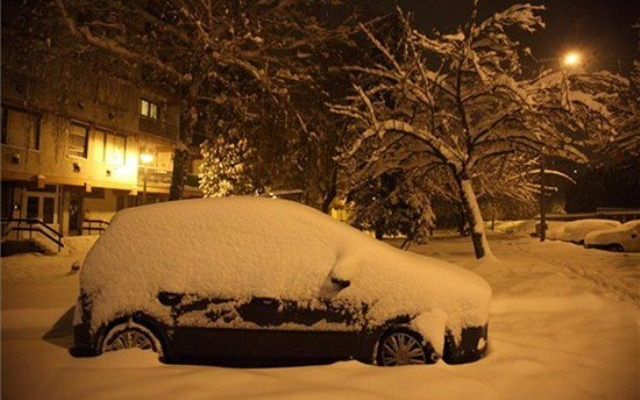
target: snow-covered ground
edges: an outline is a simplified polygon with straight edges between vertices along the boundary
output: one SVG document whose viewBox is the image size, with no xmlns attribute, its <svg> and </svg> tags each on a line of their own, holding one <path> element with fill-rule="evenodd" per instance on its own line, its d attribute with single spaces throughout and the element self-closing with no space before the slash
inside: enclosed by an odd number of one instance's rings
<svg viewBox="0 0 640 400">
<path fill-rule="evenodd" d="M 77 294 L 78 276 L 70 272 L 73 262 L 83 257 L 90 243 L 88 238 L 73 241 L 71 249 L 58 256 L 16 255 L 2 259 L 2 399 L 140 399 L 176 398 L 191 399 L 456 399 L 640 399 L 640 253 L 610 253 L 559 242 L 540 243 L 532 238 L 502 235 L 491 239 L 492 249 L 501 262 L 475 262 L 468 239 L 440 238 L 426 245 L 411 247 L 414 251 L 457 263 L 478 273 L 491 283 L 494 295 L 490 325 L 490 352 L 482 361 L 466 365 L 450 366 L 440 362 L 435 365 L 388 368 L 369 366 L 353 361 L 324 366 L 260 369 L 245 369 L 161 364 L 153 353 L 134 350 L 116 352 L 96 358 L 74 359 L 67 352 L 71 343 L 69 310 Z"/>
</svg>

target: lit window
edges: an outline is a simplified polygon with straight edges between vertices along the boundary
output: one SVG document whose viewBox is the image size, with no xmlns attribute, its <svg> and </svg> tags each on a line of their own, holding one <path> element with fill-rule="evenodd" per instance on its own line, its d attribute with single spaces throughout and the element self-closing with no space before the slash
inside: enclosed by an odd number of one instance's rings
<svg viewBox="0 0 640 400">
<path fill-rule="evenodd" d="M 94 130 L 92 133 L 91 147 L 90 154 L 93 161 L 100 162 L 104 162 L 105 158 L 105 152 L 106 132 L 102 130 Z"/>
<path fill-rule="evenodd" d="M 35 150 L 39 150 L 40 132 L 40 115 L 36 113 L 11 107 L 2 106 L 2 144 L 6 144 L 19 147 Z"/>
<path fill-rule="evenodd" d="M 149 116 L 149 105 L 150 105 L 149 101 L 142 99 L 141 102 L 141 115 L 145 116 Z"/>
<path fill-rule="evenodd" d="M 115 133 L 106 133 L 105 150 L 105 162 L 114 165 L 124 165 L 125 163 L 126 141 L 126 137 L 114 134 Z"/>
<path fill-rule="evenodd" d="M 159 118 L 159 108 L 158 104 L 145 99 L 141 99 L 141 106 L 140 113 L 141 115 L 149 118 L 158 120 Z"/>
<path fill-rule="evenodd" d="M 68 155 L 70 155 L 85 158 L 87 157 L 87 147 L 89 127 L 85 125 L 73 122 L 72 122 L 69 129 L 69 138 Z"/>
</svg>

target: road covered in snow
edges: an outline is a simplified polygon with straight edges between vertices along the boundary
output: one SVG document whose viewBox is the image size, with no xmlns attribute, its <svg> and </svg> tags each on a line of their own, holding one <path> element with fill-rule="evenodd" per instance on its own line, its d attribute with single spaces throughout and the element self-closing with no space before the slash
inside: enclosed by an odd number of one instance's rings
<svg viewBox="0 0 640 400">
<path fill-rule="evenodd" d="M 436 365 L 383 368 L 352 361 L 323 366 L 284 368 L 247 369 L 161 364 L 153 353 L 135 350 L 116 352 L 95 358 L 75 359 L 67 353 L 71 342 L 70 309 L 77 295 L 78 274 L 71 272 L 71 264 L 83 257 L 91 242 L 86 238 L 77 238 L 66 252 L 54 257 L 26 254 L 2 258 L 2 399 L 140 399 L 176 398 L 189 399 L 461 399 L 640 399 L 639 379 L 640 373 L 640 254 L 610 253 L 558 242 L 541 243 L 531 238 L 502 236 L 491 240 L 493 251 L 499 260 L 475 261 L 468 238 L 437 239 L 426 245 L 412 247 L 411 251 L 454 262 L 483 276 L 494 288 L 490 328 L 490 349 L 487 357 L 476 363 L 451 367 L 439 361 Z"/>
</svg>

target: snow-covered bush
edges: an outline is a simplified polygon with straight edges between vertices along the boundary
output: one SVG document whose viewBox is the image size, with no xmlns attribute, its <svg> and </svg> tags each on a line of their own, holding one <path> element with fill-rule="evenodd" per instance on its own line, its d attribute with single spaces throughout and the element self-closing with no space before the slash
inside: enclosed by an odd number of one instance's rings
<svg viewBox="0 0 640 400">
<path fill-rule="evenodd" d="M 369 179 L 352 188 L 348 195 L 352 205 L 351 209 L 352 215 L 350 223 L 359 229 L 372 230 L 379 239 L 386 235 L 403 235 L 407 237 L 408 242 L 426 243 L 429 233 L 429 229 L 433 227 L 435 218 L 431 206 L 431 202 L 427 194 L 422 189 L 400 172 L 396 171 L 384 174 L 376 178 Z"/>
<path fill-rule="evenodd" d="M 205 197 L 222 197 L 234 195 L 244 195 L 256 192 L 256 187 L 250 173 L 251 169 L 250 161 L 255 149 L 250 147 L 247 140 L 243 138 L 235 140 L 220 136 L 213 139 L 209 139 L 203 142 L 200 147 L 204 162 L 200 165 L 200 187 Z"/>
</svg>

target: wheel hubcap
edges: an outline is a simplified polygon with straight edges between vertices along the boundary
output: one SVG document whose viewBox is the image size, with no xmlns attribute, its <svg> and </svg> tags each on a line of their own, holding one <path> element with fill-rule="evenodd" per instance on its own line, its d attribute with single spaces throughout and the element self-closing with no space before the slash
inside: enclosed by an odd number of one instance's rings
<svg viewBox="0 0 640 400">
<path fill-rule="evenodd" d="M 150 338 L 143 332 L 133 329 L 127 329 L 115 335 L 109 342 L 103 351 L 112 351 L 135 348 L 147 350 L 147 349 L 156 350 Z"/>
<path fill-rule="evenodd" d="M 424 350 L 418 340 L 411 335 L 401 332 L 397 332 L 390 335 L 383 341 L 382 346 L 381 360 L 383 365 L 388 366 L 402 365 L 419 364 L 426 364 L 426 358 Z"/>
</svg>

